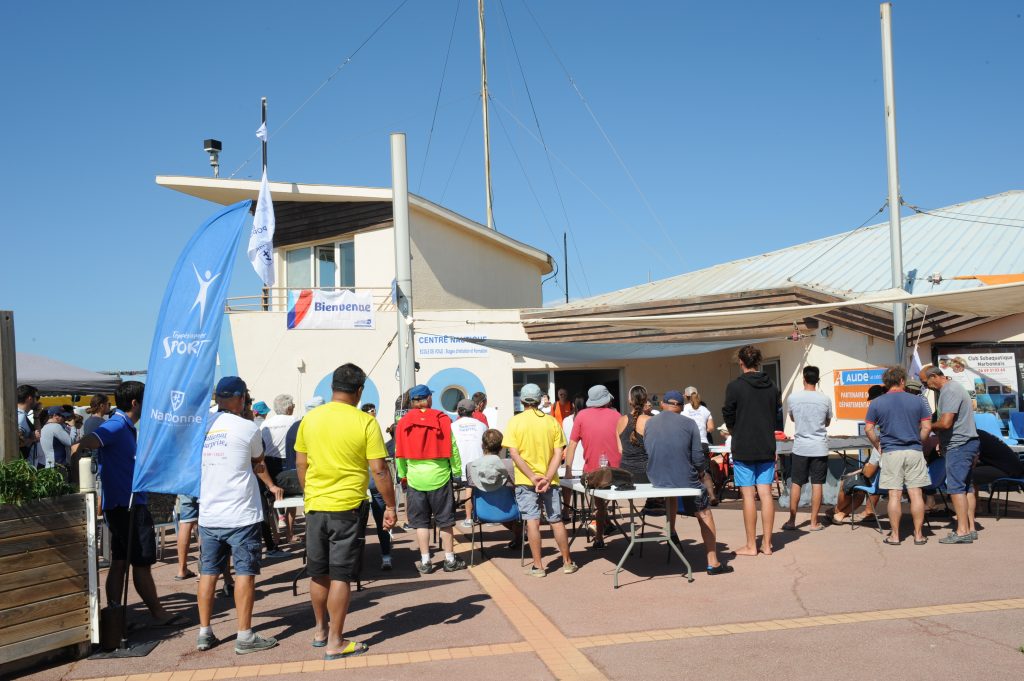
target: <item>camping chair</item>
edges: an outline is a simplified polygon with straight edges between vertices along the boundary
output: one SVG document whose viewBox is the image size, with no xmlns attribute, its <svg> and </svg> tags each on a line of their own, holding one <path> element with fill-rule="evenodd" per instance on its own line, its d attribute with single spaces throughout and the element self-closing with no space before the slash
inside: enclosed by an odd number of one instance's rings
<svg viewBox="0 0 1024 681">
<path fill-rule="evenodd" d="M 1002 423 L 998 415 L 991 413 L 975 413 L 975 425 L 977 429 L 986 431 L 997 437 L 1007 444 L 1011 445 L 1016 443 L 1002 434 Z"/>
<path fill-rule="evenodd" d="M 486 492 L 474 487 L 472 487 L 472 516 L 473 526 L 471 532 L 471 566 L 475 565 L 476 538 L 478 530 L 480 534 L 480 551 L 483 556 L 487 557 L 483 544 L 483 523 L 502 523 L 517 522 L 522 524 L 521 515 L 515 497 L 515 489 L 511 487 L 502 487 L 494 491 Z M 524 526 L 520 541 L 521 555 L 521 568 L 525 563 L 524 559 L 527 540 Z"/>
<path fill-rule="evenodd" d="M 1024 413 L 1014 410 L 1009 413 L 1009 438 L 1017 441 L 1018 445 L 1024 438 Z"/>
<path fill-rule="evenodd" d="M 945 458 L 938 457 L 928 465 L 928 470 L 930 481 L 930 486 L 924 491 L 933 490 L 939 495 L 943 502 L 945 511 L 950 512 L 945 481 L 946 476 L 945 471 Z M 926 513 L 926 523 L 928 518 Z"/>
<path fill-rule="evenodd" d="M 858 485 L 853 487 L 853 491 L 859 491 L 864 492 L 866 496 L 872 496 L 880 494 L 878 485 L 881 471 L 880 466 L 873 476 L 868 485 Z M 879 517 L 880 515 L 879 510 L 876 506 L 874 515 L 879 534 L 883 534 Z M 855 513 L 856 509 L 851 507 L 850 520 L 851 530 L 853 530 L 856 524 L 855 517 Z"/>
</svg>

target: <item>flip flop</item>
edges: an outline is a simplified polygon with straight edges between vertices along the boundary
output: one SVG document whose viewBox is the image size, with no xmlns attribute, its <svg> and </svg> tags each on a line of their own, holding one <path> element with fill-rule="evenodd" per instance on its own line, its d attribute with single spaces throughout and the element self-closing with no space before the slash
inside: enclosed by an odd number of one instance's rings
<svg viewBox="0 0 1024 681">
<path fill-rule="evenodd" d="M 324 659 L 326 661 L 338 660 L 362 654 L 368 651 L 369 646 L 364 643 L 352 641 L 350 641 L 340 653 L 329 654 L 325 654 Z"/>
<path fill-rule="evenodd" d="M 182 626 L 188 623 L 188 619 L 183 615 L 178 613 L 172 615 L 169 619 L 152 625 L 155 628 L 170 628 Z"/>
<path fill-rule="evenodd" d="M 902 544 L 902 540 L 897 541 L 893 541 L 891 540 L 891 536 L 887 536 L 887 537 L 883 539 L 883 543 L 894 546 Z"/>
<path fill-rule="evenodd" d="M 315 648 L 321 648 L 326 647 L 327 643 L 326 639 L 321 640 L 313 639 L 310 645 Z"/>
<path fill-rule="evenodd" d="M 809 526 L 807 529 L 807 531 L 815 532 L 820 531 L 825 529 L 825 525 L 818 525 L 817 527 Z"/>
<path fill-rule="evenodd" d="M 173 579 L 176 581 L 183 581 L 197 577 L 196 574 L 190 570 L 186 570 L 185 574 L 183 576 L 175 575 Z"/>
<path fill-rule="evenodd" d="M 929 538 L 925 537 L 923 539 L 919 541 L 915 539 L 913 543 L 914 543 L 915 546 L 921 546 L 927 544 Z"/>
</svg>

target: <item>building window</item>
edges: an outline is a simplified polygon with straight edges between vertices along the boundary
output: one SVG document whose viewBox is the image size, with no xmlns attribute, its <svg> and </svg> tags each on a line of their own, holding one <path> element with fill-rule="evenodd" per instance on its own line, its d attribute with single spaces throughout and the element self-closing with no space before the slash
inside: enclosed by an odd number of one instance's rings
<svg viewBox="0 0 1024 681">
<path fill-rule="evenodd" d="M 292 289 L 321 288 L 355 288 L 355 270 L 354 241 L 345 241 L 287 250 L 285 254 L 287 287 Z"/>
<path fill-rule="evenodd" d="M 450 386 L 441 392 L 441 400 L 442 408 L 448 412 L 455 412 L 459 401 L 468 397 L 467 396 L 465 389 L 460 386 Z"/>
</svg>

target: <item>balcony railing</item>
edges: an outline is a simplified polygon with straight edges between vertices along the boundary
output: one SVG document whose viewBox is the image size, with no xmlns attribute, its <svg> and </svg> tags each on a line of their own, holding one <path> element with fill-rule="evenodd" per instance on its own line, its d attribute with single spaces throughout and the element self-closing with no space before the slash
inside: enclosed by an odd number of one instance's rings
<svg viewBox="0 0 1024 681">
<path fill-rule="evenodd" d="M 225 303 L 225 312 L 229 314 L 238 313 L 265 312 L 287 312 L 289 292 L 298 292 L 304 290 L 315 290 L 335 292 L 346 290 L 371 293 L 375 312 L 395 312 L 395 306 L 392 301 L 392 290 L 388 287 L 363 287 L 357 288 L 351 287 L 331 288 L 274 288 L 264 288 L 260 294 L 245 296 L 228 297 Z"/>
</svg>

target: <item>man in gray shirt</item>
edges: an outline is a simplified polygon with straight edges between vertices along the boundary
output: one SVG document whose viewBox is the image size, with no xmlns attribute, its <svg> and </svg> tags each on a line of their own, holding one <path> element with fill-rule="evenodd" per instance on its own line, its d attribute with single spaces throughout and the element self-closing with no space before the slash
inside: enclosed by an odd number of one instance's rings
<svg viewBox="0 0 1024 681">
<path fill-rule="evenodd" d="M 938 541 L 944 544 L 961 544 L 972 543 L 977 536 L 974 522 L 976 500 L 973 492 L 972 475 L 975 461 L 981 449 L 975 424 L 972 400 L 964 387 L 943 374 L 941 369 L 933 367 L 925 371 L 928 387 L 938 393 L 937 410 L 938 418 L 931 427 L 939 436 L 945 462 L 946 486 L 954 507 L 957 519 L 957 528 Z"/>
<path fill-rule="evenodd" d="M 803 370 L 803 390 L 793 393 L 787 401 L 787 409 L 790 419 L 796 423 L 791 462 L 790 519 L 782 526 L 784 530 L 797 530 L 796 517 L 803 486 L 810 482 L 812 486 L 811 503 L 811 517 L 808 531 L 818 531 L 825 528 L 819 521 L 819 515 L 828 465 L 827 428 L 833 415 L 831 399 L 816 389 L 820 380 L 819 367 L 807 365 Z"/>
<path fill-rule="evenodd" d="M 58 406 L 51 406 L 47 411 L 49 419 L 46 424 L 42 427 L 39 441 L 41 454 L 36 463 L 37 467 L 53 468 L 57 465 L 67 466 L 70 460 L 70 450 L 74 441 L 65 427 L 65 414 L 62 408 Z"/>
</svg>

